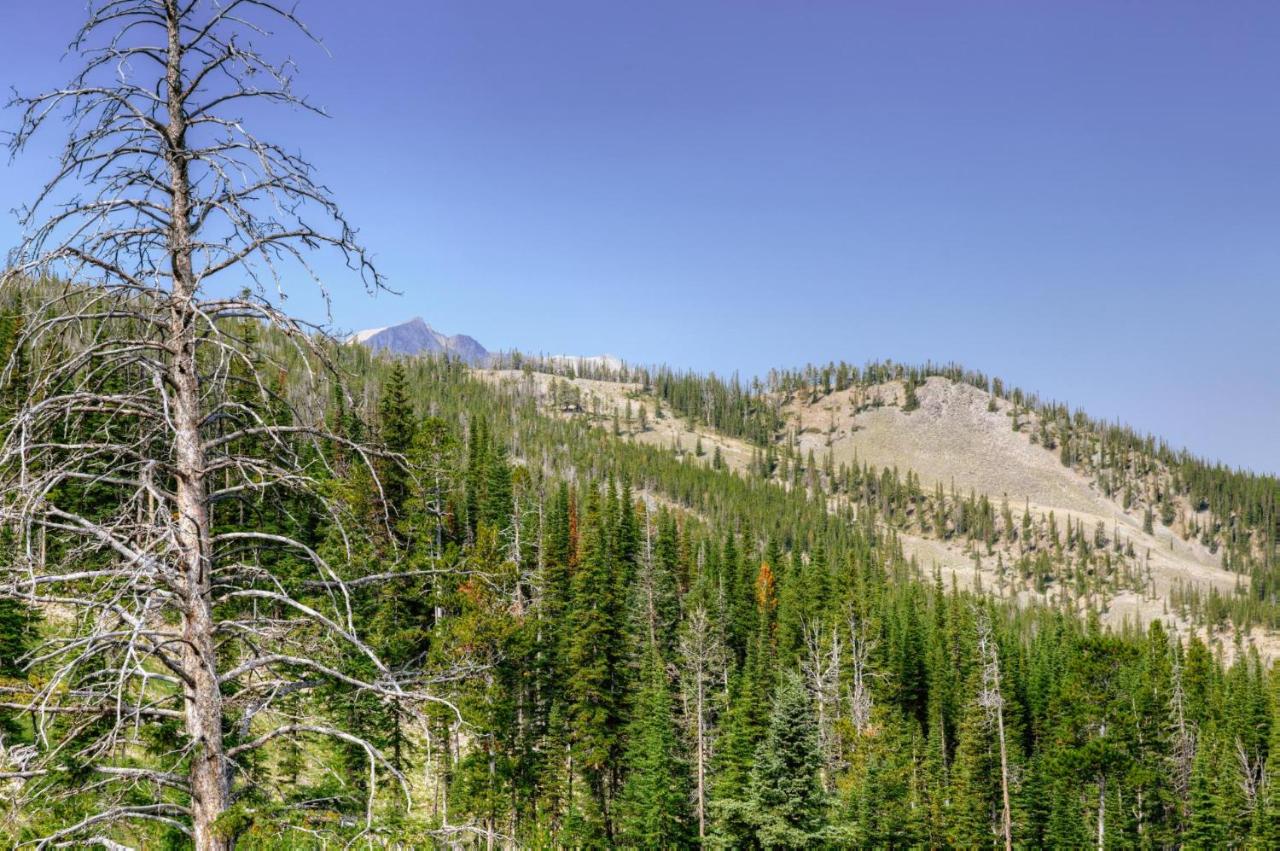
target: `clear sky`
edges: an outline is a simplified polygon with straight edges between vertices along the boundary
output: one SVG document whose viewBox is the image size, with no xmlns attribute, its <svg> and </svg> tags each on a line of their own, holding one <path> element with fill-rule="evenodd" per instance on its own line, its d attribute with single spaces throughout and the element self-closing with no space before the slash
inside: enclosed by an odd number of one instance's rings
<svg viewBox="0 0 1280 851">
<path fill-rule="evenodd" d="M 383 325 L 420 315 L 442 331 L 470 333 L 490 348 L 595 354 L 749 375 L 826 359 L 955 360 L 1233 464 L 1280 472 L 1280 4 L 1273 2 L 708 2 L 477 2 L 473 0 L 301 0 L 299 7 L 330 53 L 288 39 L 301 68 L 300 87 L 331 112 L 329 121 L 286 112 L 269 129 L 313 159 L 402 295 L 371 300 L 332 264 L 335 324 L 346 329 Z M 84 7 L 80 0 L 5 0 L 0 6 L 0 82 L 29 91 L 62 81 L 72 66 L 58 58 Z M 52 164 L 48 144 L 0 171 L 0 209 L 25 201 Z M 317 317 L 318 301 L 300 285 L 293 309 Z M 0 246 L 13 245 L 17 227 L 0 217 Z"/>
</svg>

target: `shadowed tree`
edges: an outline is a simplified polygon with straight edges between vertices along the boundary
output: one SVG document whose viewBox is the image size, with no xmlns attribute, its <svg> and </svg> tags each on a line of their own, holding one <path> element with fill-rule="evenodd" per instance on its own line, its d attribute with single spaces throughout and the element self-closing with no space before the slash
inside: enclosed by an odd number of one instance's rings
<svg viewBox="0 0 1280 851">
<path fill-rule="evenodd" d="M 9 144 L 15 154 L 57 118 L 69 133 L 53 178 L 20 216 L 25 235 L 3 284 L 22 291 L 28 310 L 17 349 L 29 360 L 27 392 L 5 425 L 0 453 L 0 520 L 16 535 L 16 556 L 3 570 L 5 596 L 75 614 L 27 657 L 39 674 L 6 697 L 32 714 L 37 746 L 14 771 L 29 807 L 61 800 L 95 801 L 84 817 L 43 837 L 46 842 L 116 844 L 112 838 L 158 828 L 184 833 L 198 849 L 228 848 L 236 832 L 227 812 L 252 782 L 256 754 L 303 735 L 336 739 L 368 757 L 366 828 L 373 824 L 378 774 L 398 775 L 374 745 L 334 719 L 283 710 L 287 696 L 323 687 L 412 706 L 440 700 L 404 672 L 390 669 L 362 638 L 351 601 L 357 587 L 379 579 L 352 562 L 360 538 L 391 533 L 354 522 L 332 489 L 333 459 L 362 468 L 377 491 L 379 467 L 369 451 L 326 428 L 323 410 L 336 380 L 329 337 L 282 311 L 284 278 L 301 270 L 328 296 L 308 260 L 312 249 L 334 249 L 370 291 L 384 287 L 351 226 L 305 159 L 247 129 L 264 107 L 318 111 L 292 90 L 293 63 L 261 51 L 274 28 L 311 35 L 289 7 L 261 0 L 94 0 L 69 52 L 83 62 L 69 84 L 45 94 L 14 99 L 22 119 Z M 307 523 L 330 530 L 326 557 L 304 543 Z"/>
</svg>

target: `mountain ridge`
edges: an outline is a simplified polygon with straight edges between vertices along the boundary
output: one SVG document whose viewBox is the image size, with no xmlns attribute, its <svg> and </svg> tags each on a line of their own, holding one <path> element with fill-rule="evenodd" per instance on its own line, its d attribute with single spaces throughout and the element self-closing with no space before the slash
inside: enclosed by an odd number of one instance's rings
<svg viewBox="0 0 1280 851">
<path fill-rule="evenodd" d="M 399 324 L 364 329 L 348 334 L 343 340 L 350 344 L 361 344 L 376 352 L 380 351 L 403 356 L 432 355 L 446 354 L 459 358 L 472 367 L 491 367 L 501 362 L 503 354 L 517 354 L 513 352 L 491 352 L 475 338 L 465 334 L 447 335 L 435 329 L 419 315 Z M 581 355 L 563 353 L 530 355 L 518 353 L 522 359 L 532 358 L 537 361 L 576 371 L 591 370 L 620 371 L 626 365 L 623 360 L 611 354 Z"/>
<path fill-rule="evenodd" d="M 436 330 L 421 317 L 417 316 L 403 323 L 359 331 L 347 336 L 347 342 L 362 344 L 375 351 L 385 351 L 396 355 L 449 354 L 455 356 L 472 365 L 481 365 L 489 359 L 490 353 L 480 342 L 465 334 L 447 335 Z"/>
</svg>

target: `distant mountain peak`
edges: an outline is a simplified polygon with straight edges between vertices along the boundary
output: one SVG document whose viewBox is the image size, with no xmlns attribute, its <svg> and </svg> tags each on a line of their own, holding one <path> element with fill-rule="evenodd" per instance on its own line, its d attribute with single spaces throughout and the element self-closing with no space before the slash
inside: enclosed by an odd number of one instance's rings
<svg viewBox="0 0 1280 851">
<path fill-rule="evenodd" d="M 348 342 L 360 343 L 375 351 L 383 351 L 398 355 L 447 354 L 457 357 L 472 365 L 481 365 L 489 359 L 489 352 L 476 339 L 464 334 L 446 335 L 434 329 L 420 316 L 416 316 L 406 322 L 396 325 L 358 331 L 347 338 Z"/>
</svg>

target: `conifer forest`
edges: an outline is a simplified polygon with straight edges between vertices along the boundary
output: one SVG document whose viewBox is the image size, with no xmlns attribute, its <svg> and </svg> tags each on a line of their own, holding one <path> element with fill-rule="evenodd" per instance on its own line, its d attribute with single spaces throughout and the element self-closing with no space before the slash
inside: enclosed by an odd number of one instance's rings
<svg viewBox="0 0 1280 851">
<path fill-rule="evenodd" d="M 19 210 L 25 238 L 9 257 L 0 303 L 0 846 L 41 849 L 510 848 L 1280 848 L 1280 561 L 1280 479 L 1209 461 L 1157 438 L 951 363 L 831 362 L 749 378 L 671 367 L 497 353 L 481 364 L 450 353 L 382 352 L 296 315 L 281 293 L 308 285 L 313 256 L 336 256 L 348 275 L 332 287 L 391 288 L 357 228 L 293 139 L 271 137 L 274 109 L 314 110 L 273 41 L 281 30 L 312 38 L 299 10 L 267 0 L 94 0 L 53 89 L 14 95 L 12 153 L 51 135 L 59 153 L 47 185 Z M 1110 523 L 844 451 L 877 416 L 908 424 L 946 416 L 941 399 L 975 399 L 973 419 L 1116 512 Z M 1217 585 L 1160 572 L 1184 551 L 1215 565 Z"/>
</svg>

